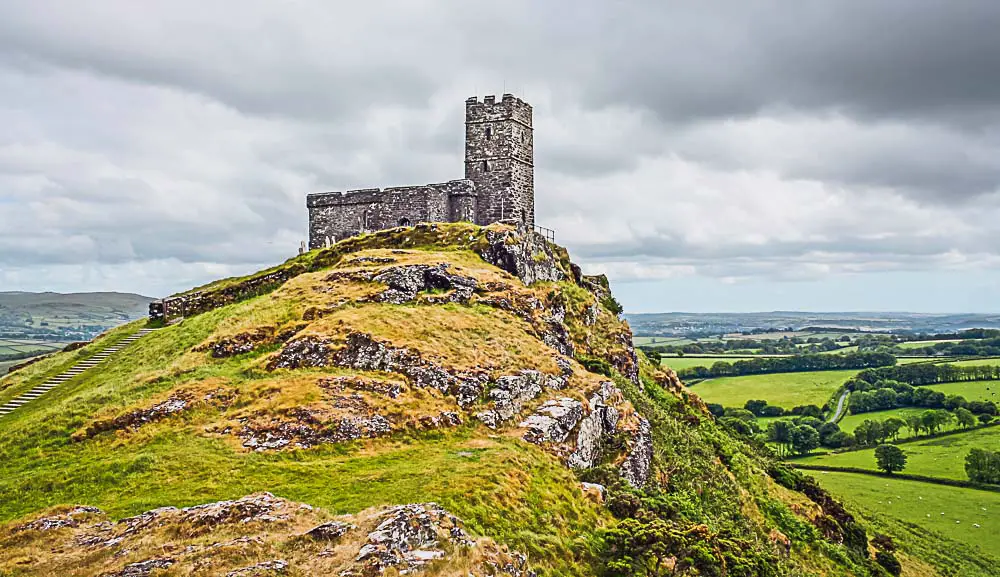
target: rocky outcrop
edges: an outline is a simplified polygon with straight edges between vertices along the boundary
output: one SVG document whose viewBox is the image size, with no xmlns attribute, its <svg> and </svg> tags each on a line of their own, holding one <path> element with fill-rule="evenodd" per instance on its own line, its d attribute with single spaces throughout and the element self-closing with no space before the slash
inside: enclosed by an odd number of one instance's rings
<svg viewBox="0 0 1000 577">
<path fill-rule="evenodd" d="M 631 424 L 634 428 L 624 428 L 622 412 L 619 408 L 625 401 L 619 389 L 611 381 L 604 381 L 592 395 L 585 410 L 583 404 L 572 398 L 559 398 L 546 402 L 519 425 L 527 430 L 523 436 L 526 441 L 549 447 L 558 454 L 565 457 L 566 466 L 575 469 L 585 469 L 599 465 L 606 449 L 613 448 L 618 452 L 627 449 L 627 454 L 620 467 L 621 476 L 633 487 L 642 487 L 648 481 L 652 464 L 652 441 L 650 425 L 644 417 L 633 418 Z M 624 434 L 628 439 L 619 439 Z"/>
<path fill-rule="evenodd" d="M 485 229 L 485 242 L 475 250 L 485 261 L 512 274 L 528 285 L 538 281 L 560 281 L 565 279 L 567 275 L 554 248 L 542 235 L 532 232 L 518 232 L 507 230 L 499 230 Z"/>
<path fill-rule="evenodd" d="M 181 390 L 174 393 L 168 398 L 147 408 L 135 409 L 111 419 L 98 419 L 84 430 L 83 438 L 89 438 L 104 432 L 117 430 L 136 429 L 153 422 L 159 421 L 191 409 L 199 405 L 209 405 L 222 408 L 230 406 L 236 398 L 236 391 L 224 388 L 219 388 L 204 394 L 198 395 L 190 391 Z"/>
<path fill-rule="evenodd" d="M 451 293 L 442 299 L 438 298 L 435 302 L 467 302 L 478 287 L 476 279 L 450 273 L 446 263 L 435 265 L 408 265 L 389 268 L 372 277 L 372 280 L 388 285 L 387 289 L 376 297 L 377 301 L 398 304 L 413 301 L 420 292 L 440 290 L 451 291 Z"/>
<path fill-rule="evenodd" d="M 610 382 L 603 382 L 598 390 L 589 398 L 589 413 L 581 422 L 576 436 L 575 451 L 567 458 L 567 465 L 575 469 L 583 469 L 592 467 L 597 464 L 603 447 L 607 439 L 617 433 L 620 413 L 614 405 L 622 403 L 623 399 L 619 390 Z"/>
<path fill-rule="evenodd" d="M 282 449 L 287 447 L 308 448 L 324 444 L 342 443 L 362 439 L 376 438 L 390 434 L 394 428 L 392 423 L 386 418 L 378 414 L 373 414 L 339 417 L 329 420 L 320 412 L 299 407 L 284 414 L 241 419 L 243 426 L 236 433 L 245 448 L 260 452 L 264 451 Z"/>
<path fill-rule="evenodd" d="M 169 570 L 178 575 L 205 574 L 241 577 L 304 574 L 368 577 L 386 574 L 415 575 L 436 564 L 435 574 L 522 577 L 534 577 L 525 556 L 484 539 L 476 540 L 469 536 L 460 520 L 435 502 L 394 506 L 331 519 L 309 505 L 287 501 L 265 492 L 240 498 L 184 508 L 162 507 L 114 522 L 92 507 L 77 507 L 62 514 L 35 519 L 17 528 L 12 538 L 0 533 L 0 551 L 24 559 L 26 551 L 58 550 L 59 555 L 37 559 L 29 574 L 56 575 L 58 567 L 72 566 L 82 574 L 121 577 L 148 577 Z M 451 558 L 459 571 L 450 570 Z M 41 536 L 31 531 L 52 531 Z M 314 527 L 302 534 L 300 527 Z"/>
<path fill-rule="evenodd" d="M 536 398 L 545 390 L 561 390 L 566 386 L 567 378 L 563 375 L 556 376 L 550 375 L 533 370 L 525 370 L 516 375 L 498 377 L 488 392 L 488 398 L 492 403 L 492 409 L 478 413 L 476 417 L 490 428 L 496 429 L 505 422 L 512 419 L 519 414 L 526 403 Z"/>
<path fill-rule="evenodd" d="M 564 442 L 583 417 L 583 406 L 580 401 L 569 398 L 558 398 L 545 403 L 519 425 L 528 430 L 524 435 L 525 440 L 537 444 Z"/>
<path fill-rule="evenodd" d="M 640 417 L 638 429 L 634 434 L 632 438 L 630 451 L 625 461 L 621 466 L 620 471 L 623 478 L 634 488 L 643 488 L 649 480 L 652 465 L 653 448 L 650 423 L 644 418 Z"/>
<path fill-rule="evenodd" d="M 401 573 L 409 573 L 445 556 L 445 552 L 441 547 L 443 541 L 459 547 L 471 547 L 474 543 L 465 532 L 458 519 L 434 503 L 398 506 L 388 510 L 375 530 L 368 534 L 366 542 L 357 555 L 356 561 L 362 564 L 364 575 L 380 574 L 390 567 L 394 567 Z"/>
<path fill-rule="evenodd" d="M 167 569 L 175 563 L 174 559 L 163 557 L 133 563 L 128 565 L 120 571 L 106 574 L 102 577 L 147 577 L 153 574 L 154 571 L 161 569 Z"/>
<path fill-rule="evenodd" d="M 486 380 L 486 375 L 450 372 L 424 359 L 415 351 L 405 348 L 395 348 L 376 340 L 370 335 L 362 333 L 352 333 L 347 336 L 344 347 L 336 347 L 331 340 L 309 336 L 294 340 L 286 345 L 282 351 L 269 362 L 268 370 L 334 366 L 368 371 L 394 372 L 406 376 L 415 388 L 434 388 L 446 394 L 452 394 L 456 396 L 460 405 L 465 406 L 478 399 L 484 388 Z"/>
<path fill-rule="evenodd" d="M 100 509 L 94 507 L 78 506 L 63 514 L 44 517 L 14 528 L 12 532 L 18 532 L 31 530 L 38 531 L 49 531 L 66 527 L 75 527 L 89 516 L 102 513 Z"/>
<path fill-rule="evenodd" d="M 319 541 L 334 542 L 338 541 L 342 537 L 349 531 L 357 527 L 351 524 L 337 521 L 332 521 L 321 524 L 306 532 L 305 536 Z"/>
<path fill-rule="evenodd" d="M 289 565 L 287 561 L 278 559 L 259 563 L 246 567 L 227 572 L 226 577 L 262 577 L 266 575 L 280 575 L 285 573 Z"/>
</svg>

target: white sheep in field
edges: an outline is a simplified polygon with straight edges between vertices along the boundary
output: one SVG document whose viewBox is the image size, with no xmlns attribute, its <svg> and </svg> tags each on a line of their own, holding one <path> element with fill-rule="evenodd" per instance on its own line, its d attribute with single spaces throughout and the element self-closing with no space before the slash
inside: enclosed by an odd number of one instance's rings
<svg viewBox="0 0 1000 577">
<path fill-rule="evenodd" d="M 972 525 L 976 528 L 980 528 L 980 525 L 977 523 Z"/>
</svg>

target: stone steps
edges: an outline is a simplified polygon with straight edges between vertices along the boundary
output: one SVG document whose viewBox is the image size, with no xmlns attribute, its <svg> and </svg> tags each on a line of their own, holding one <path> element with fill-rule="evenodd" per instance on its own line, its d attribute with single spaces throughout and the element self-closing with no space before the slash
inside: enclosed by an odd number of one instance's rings
<svg viewBox="0 0 1000 577">
<path fill-rule="evenodd" d="M 77 363 L 62 373 L 53 377 L 16 397 L 0 407 L 0 417 L 9 414 L 18 408 L 40 397 L 49 391 L 97 366 L 114 354 L 122 350 L 157 329 L 141 329 L 123 340 L 98 352 L 92 356 Z"/>
</svg>

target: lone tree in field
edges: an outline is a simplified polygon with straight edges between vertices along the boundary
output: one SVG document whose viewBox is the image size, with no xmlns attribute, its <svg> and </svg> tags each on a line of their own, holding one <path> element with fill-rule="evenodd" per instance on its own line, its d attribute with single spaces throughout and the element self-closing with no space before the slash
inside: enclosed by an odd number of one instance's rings
<svg viewBox="0 0 1000 577">
<path fill-rule="evenodd" d="M 875 451 L 875 455 L 878 468 L 889 474 L 894 472 L 903 470 L 906 464 L 907 456 L 898 446 L 884 444 L 877 447 Z"/>
</svg>

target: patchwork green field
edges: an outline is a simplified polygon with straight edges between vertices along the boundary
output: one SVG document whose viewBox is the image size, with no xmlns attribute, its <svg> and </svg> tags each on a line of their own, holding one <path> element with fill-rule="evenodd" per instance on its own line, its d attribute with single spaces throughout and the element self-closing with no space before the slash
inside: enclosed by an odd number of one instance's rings
<svg viewBox="0 0 1000 577">
<path fill-rule="evenodd" d="M 982 366 L 989 365 L 991 366 L 1000 365 L 1000 358 L 994 357 L 987 357 L 985 358 L 980 358 L 956 361 L 945 361 L 958 366 Z"/>
<path fill-rule="evenodd" d="M 965 456 L 971 448 L 980 448 L 1000 451 L 1000 427 L 989 427 L 968 432 L 898 445 L 907 454 L 907 463 L 903 472 L 913 474 L 962 480 L 968 480 L 964 467 Z M 877 470 L 873 449 L 840 453 L 830 453 L 807 458 L 796 461 L 805 464 L 845 467 L 853 467 Z M 996 512 L 1000 516 L 1000 508 Z"/>
<path fill-rule="evenodd" d="M 959 342 L 960 339 L 949 339 L 945 340 L 936 340 L 914 341 L 900 343 L 896 346 L 901 349 L 911 349 L 922 348 L 940 343 L 950 343 Z"/>
<path fill-rule="evenodd" d="M 842 430 L 850 432 L 854 431 L 858 425 L 867 420 L 883 421 L 893 417 L 897 417 L 905 420 L 909 415 L 921 415 L 927 408 L 909 407 L 895 409 L 884 411 L 878 411 L 854 415 L 850 414 L 846 415 L 838 424 Z M 903 429 L 900 434 L 900 438 L 905 438 L 909 436 L 909 429 Z M 949 430 L 948 425 L 943 430 Z"/>
<path fill-rule="evenodd" d="M 889 479 L 857 474 L 833 472 L 811 472 L 822 486 L 857 509 L 871 510 L 916 525 L 925 531 L 936 533 L 975 547 L 993 557 L 1000 557 L 1000 503 L 1000 493 L 944 486 L 898 479 Z"/>
<path fill-rule="evenodd" d="M 742 360 L 750 360 L 754 357 L 745 356 L 727 357 L 723 356 L 713 357 L 692 357 L 687 356 L 683 357 L 663 357 L 661 365 L 674 369 L 675 371 L 699 366 L 706 367 L 711 367 L 714 363 L 722 361 L 731 363 Z"/>
<path fill-rule="evenodd" d="M 0 356 L 9 355 L 34 354 L 39 354 L 56 351 L 64 347 L 66 344 L 57 342 L 19 339 L 0 339 Z"/>
<path fill-rule="evenodd" d="M 947 395 L 959 395 L 970 401 L 977 400 L 988 400 L 1000 403 L 1000 382 L 996 381 L 969 381 L 925 386 L 929 389 L 942 392 Z"/>
<path fill-rule="evenodd" d="M 692 386 L 692 390 L 707 402 L 721 404 L 728 407 L 742 407 L 749 399 L 762 399 L 773 405 L 789 409 L 799 405 L 815 404 L 822 407 L 843 383 L 859 371 L 849 370 L 764 374 L 710 379 Z"/>
<path fill-rule="evenodd" d="M 939 361 L 940 359 L 936 357 L 897 357 L 897 364 L 902 365 L 918 363 L 924 363 L 928 362 Z"/>
</svg>

